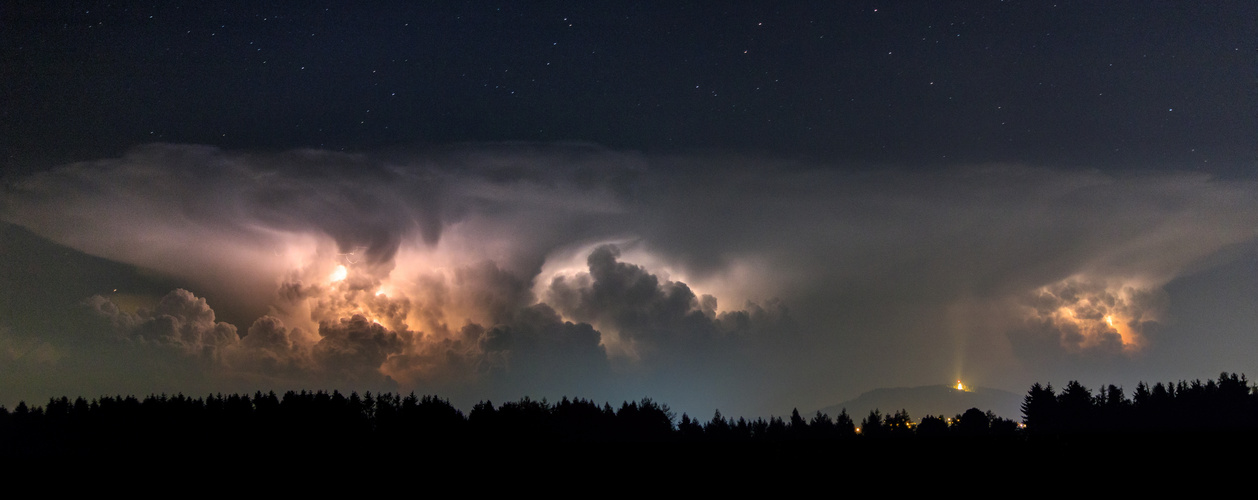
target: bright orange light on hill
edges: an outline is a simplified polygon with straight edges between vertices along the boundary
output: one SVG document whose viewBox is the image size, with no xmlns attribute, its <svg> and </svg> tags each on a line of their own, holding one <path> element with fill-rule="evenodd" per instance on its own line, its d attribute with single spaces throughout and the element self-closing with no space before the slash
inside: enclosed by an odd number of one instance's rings
<svg viewBox="0 0 1258 500">
<path fill-rule="evenodd" d="M 961 391 L 966 391 L 965 387 L 960 380 L 958 380 L 956 386 L 956 390 Z"/>
</svg>

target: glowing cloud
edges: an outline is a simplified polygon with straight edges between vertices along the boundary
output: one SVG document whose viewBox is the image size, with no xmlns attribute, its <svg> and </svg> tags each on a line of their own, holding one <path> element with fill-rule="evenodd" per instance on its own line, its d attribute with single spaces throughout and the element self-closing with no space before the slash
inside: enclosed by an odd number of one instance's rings
<svg viewBox="0 0 1258 500">
<path fill-rule="evenodd" d="M 343 265 L 338 265 L 333 272 L 329 277 L 329 282 L 337 282 L 346 279 L 348 273 L 347 268 Z"/>
<path fill-rule="evenodd" d="M 1035 329 L 1058 337 L 1062 347 L 1072 351 L 1096 349 L 1136 353 L 1146 346 L 1146 330 L 1156 327 L 1165 304 L 1165 295 L 1158 290 L 1124 282 L 1090 281 L 1075 277 L 1041 288 L 1028 297 L 1026 305 L 1028 323 Z"/>
<path fill-rule="evenodd" d="M 850 169 L 751 158 L 646 156 L 581 146 L 485 145 L 390 157 L 304 150 L 273 154 L 246 154 L 199 146 L 156 144 L 135 149 L 121 158 L 79 163 L 6 181 L 0 218 L 67 247 L 179 279 L 183 289 L 135 313 L 102 294 L 88 303 L 129 345 L 166 346 L 160 351 L 211 358 L 215 376 L 244 380 L 431 390 L 469 399 L 596 393 L 628 399 L 673 396 L 724 408 L 756 386 L 786 404 L 804 404 L 787 389 L 832 384 L 848 389 L 962 377 L 975 385 L 1006 379 L 1037 359 L 1105 352 L 1128 356 L 1156 348 L 1156 331 L 1167 311 L 1164 285 L 1229 248 L 1258 238 L 1258 207 L 1252 183 L 1216 180 L 1197 174 L 1133 174 L 1124 179 L 1090 171 L 994 166 L 927 171 Z M 12 346 L 49 335 L 0 325 Z M 76 343 L 66 339 L 48 348 L 70 357 Z"/>
</svg>

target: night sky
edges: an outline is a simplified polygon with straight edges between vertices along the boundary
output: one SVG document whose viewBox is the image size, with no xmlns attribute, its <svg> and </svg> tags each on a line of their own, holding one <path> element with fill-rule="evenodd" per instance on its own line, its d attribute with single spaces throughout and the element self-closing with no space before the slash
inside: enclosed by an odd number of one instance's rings
<svg viewBox="0 0 1258 500">
<path fill-rule="evenodd" d="M 875 388 L 953 383 L 1024 392 L 1032 382 L 1114 384 L 1216 377 L 1220 371 L 1258 373 L 1258 4 L 1251 2 L 983 2 L 648 3 L 532 2 L 302 3 L 278 7 L 256 3 L 2 2 L 0 14 L 0 405 L 57 396 L 311 389 L 436 393 L 467 409 L 476 401 L 569 396 L 618 401 L 649 396 L 692 414 L 760 415 L 827 406 Z"/>
</svg>

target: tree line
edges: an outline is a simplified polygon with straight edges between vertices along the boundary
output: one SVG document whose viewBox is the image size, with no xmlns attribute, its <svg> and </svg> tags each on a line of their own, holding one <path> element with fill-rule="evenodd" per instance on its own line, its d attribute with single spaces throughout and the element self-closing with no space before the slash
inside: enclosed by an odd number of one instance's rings
<svg viewBox="0 0 1258 500">
<path fill-rule="evenodd" d="M 1187 433 L 1258 432 L 1258 390 L 1250 386 L 1244 374 L 1222 372 L 1217 380 L 1147 384 L 1140 381 L 1129 399 L 1120 387 L 1109 385 L 1094 393 L 1076 381 L 1071 381 L 1057 394 L 1051 384 L 1033 384 L 1021 405 L 1026 433 L 1030 436 L 1062 436 L 1096 434 Z"/>
<path fill-rule="evenodd" d="M 208 451 L 253 446 L 295 454 L 339 452 L 376 452 L 392 448 L 450 449 L 472 445 L 581 445 L 593 443 L 723 444 L 752 443 L 814 446 L 823 443 L 968 442 L 1024 442 L 1076 435 L 1209 432 L 1252 433 L 1258 429 L 1258 395 L 1243 375 L 1223 373 L 1217 380 L 1148 385 L 1140 382 L 1129 399 L 1121 388 L 1110 385 L 1095 393 L 1072 380 L 1059 393 L 1050 385 L 1033 384 L 1023 402 L 1021 423 L 973 408 L 950 418 L 938 414 L 915 421 L 905 410 L 884 414 L 875 409 L 857 423 L 845 410 L 835 417 L 819 412 L 807 418 L 794 409 L 788 417 L 746 419 L 725 417 L 718 411 L 707 421 L 676 414 L 667 407 L 648 398 L 615 406 L 566 397 L 555 403 L 527 398 L 498 405 L 482 400 L 466 414 L 438 396 L 309 391 L 188 397 L 184 395 L 104 396 L 93 400 L 54 398 L 42 407 L 21 403 L 12 411 L 0 406 L 0 453 L 11 455 L 95 454 L 103 450 L 186 453 L 192 445 Z"/>
</svg>

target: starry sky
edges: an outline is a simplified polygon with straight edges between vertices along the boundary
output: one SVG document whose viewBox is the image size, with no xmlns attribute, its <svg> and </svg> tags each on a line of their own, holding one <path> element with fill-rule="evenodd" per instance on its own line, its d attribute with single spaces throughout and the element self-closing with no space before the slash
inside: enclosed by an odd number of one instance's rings
<svg viewBox="0 0 1258 500">
<path fill-rule="evenodd" d="M 650 396 L 688 412 L 759 415 L 827 406 L 874 388 L 945 384 L 955 380 L 1022 393 L 1032 382 L 1114 384 L 1216 377 L 1220 371 L 1258 373 L 1258 184 L 1258 6 L 1251 2 L 855 2 L 768 3 L 414 2 L 180 5 L 157 2 L 4 2 L 0 8 L 0 182 L 0 404 L 79 394 L 327 389 L 438 393 L 465 408 L 482 399 L 577 396 L 616 401 Z"/>
</svg>

